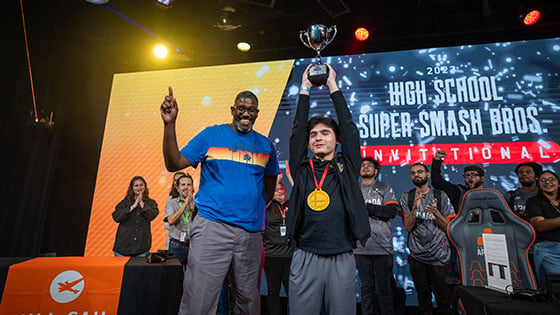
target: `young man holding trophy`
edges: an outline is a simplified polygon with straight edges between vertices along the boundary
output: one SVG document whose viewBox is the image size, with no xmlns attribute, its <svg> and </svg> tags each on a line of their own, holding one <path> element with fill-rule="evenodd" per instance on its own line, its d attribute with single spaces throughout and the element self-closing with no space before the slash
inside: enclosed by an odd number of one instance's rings
<svg viewBox="0 0 560 315">
<path fill-rule="evenodd" d="M 319 314 L 323 306 L 328 314 L 354 314 L 356 310 L 356 282 L 355 261 L 352 251 L 358 239 L 364 245 L 370 233 L 367 212 L 358 182 L 361 161 L 359 135 L 343 95 L 336 84 L 336 72 L 328 64 L 328 75 L 325 84 L 329 89 L 338 120 L 338 125 L 332 118 L 316 116 L 308 120 L 310 92 L 311 88 L 318 86 L 310 81 L 309 76 L 311 65 L 309 65 L 303 75 L 290 141 L 290 153 L 289 164 L 294 180 L 291 208 L 288 214 L 287 236 L 295 241 L 296 247 L 291 263 L 289 308 L 291 314 Z M 340 142 L 341 152 L 335 155 L 335 149 Z M 310 159 L 307 155 L 308 147 L 313 155 Z"/>
</svg>

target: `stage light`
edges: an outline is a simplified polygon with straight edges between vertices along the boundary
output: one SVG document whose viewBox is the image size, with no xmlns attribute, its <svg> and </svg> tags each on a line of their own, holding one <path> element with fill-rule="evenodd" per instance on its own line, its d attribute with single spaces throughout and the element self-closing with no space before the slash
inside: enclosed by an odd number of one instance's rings
<svg viewBox="0 0 560 315">
<path fill-rule="evenodd" d="M 161 59 L 165 58 L 168 54 L 168 48 L 163 45 L 159 44 L 154 47 L 153 52 L 156 58 Z"/>
<path fill-rule="evenodd" d="M 217 21 L 213 26 L 218 28 L 224 31 L 229 31 L 234 30 L 242 26 L 237 20 L 236 9 L 230 6 L 226 6 L 222 8 L 217 12 Z"/>
<path fill-rule="evenodd" d="M 85 0 L 88 2 L 94 4 L 105 4 L 109 2 L 109 0 Z"/>
<path fill-rule="evenodd" d="M 237 45 L 238 50 L 242 52 L 246 52 L 250 50 L 251 49 L 251 45 L 249 43 L 245 42 L 239 42 Z"/>
<path fill-rule="evenodd" d="M 354 35 L 355 35 L 355 38 L 360 41 L 364 41 L 368 39 L 369 35 L 369 31 L 365 28 L 361 27 L 359 28 L 357 28 Z"/>
<path fill-rule="evenodd" d="M 165 6 L 170 6 L 173 1 L 174 0 L 157 0 L 157 3 L 162 5 Z"/>
<path fill-rule="evenodd" d="M 541 14 L 539 10 L 532 10 L 524 16 L 523 21 L 524 24 L 528 26 L 536 24 L 539 20 L 541 16 Z"/>
</svg>

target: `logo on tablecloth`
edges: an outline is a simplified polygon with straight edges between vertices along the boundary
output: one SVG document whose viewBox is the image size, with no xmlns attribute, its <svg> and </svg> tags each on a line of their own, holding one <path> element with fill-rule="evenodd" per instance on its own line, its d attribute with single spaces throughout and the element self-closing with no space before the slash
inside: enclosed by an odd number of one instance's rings
<svg viewBox="0 0 560 315">
<path fill-rule="evenodd" d="M 117 314 L 122 283 L 122 277 L 128 257 L 99 257 L 95 258 L 75 257 L 42 257 L 10 265 L 0 303 L 0 315 L 33 314 L 60 315 L 58 314 L 75 315 L 95 314 L 99 315 Z"/>
<path fill-rule="evenodd" d="M 85 281 L 83 276 L 78 272 L 73 270 L 69 270 L 58 274 L 52 281 L 50 287 L 50 295 L 53 300 L 59 303 L 67 303 L 72 301 L 79 297 L 83 290 L 85 285 Z"/>
</svg>

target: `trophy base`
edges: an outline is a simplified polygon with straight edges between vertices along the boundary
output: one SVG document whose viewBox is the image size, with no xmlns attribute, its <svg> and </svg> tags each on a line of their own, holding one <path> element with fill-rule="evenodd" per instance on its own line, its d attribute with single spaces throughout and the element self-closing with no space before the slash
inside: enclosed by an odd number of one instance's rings
<svg viewBox="0 0 560 315">
<path fill-rule="evenodd" d="M 325 84 L 327 80 L 329 74 L 329 70 L 327 66 L 324 64 L 317 64 L 312 66 L 309 70 L 308 78 L 309 80 L 313 85 L 320 86 Z"/>
</svg>

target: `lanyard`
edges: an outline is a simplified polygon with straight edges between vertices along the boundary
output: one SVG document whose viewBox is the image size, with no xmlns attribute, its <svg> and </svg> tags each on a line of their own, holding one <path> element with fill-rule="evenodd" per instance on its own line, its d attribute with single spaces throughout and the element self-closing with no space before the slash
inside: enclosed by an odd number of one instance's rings
<svg viewBox="0 0 560 315">
<path fill-rule="evenodd" d="M 190 215 L 190 208 L 191 207 L 187 206 L 187 212 L 185 215 L 184 211 L 181 216 L 185 225 L 187 224 L 188 219 Z M 178 202 L 180 207 L 182 207 L 182 200 L 178 200 L 180 201 Z"/>
<path fill-rule="evenodd" d="M 285 206 L 281 205 L 279 205 L 278 209 L 281 215 L 282 219 L 285 219 L 286 217 L 287 208 Z"/>
<path fill-rule="evenodd" d="M 330 164 L 330 162 L 328 162 L 322 175 L 320 182 L 318 183 L 315 175 L 313 163 L 311 158 L 309 158 L 309 161 L 311 168 L 313 176 L 315 182 L 316 190 L 321 190 L 322 187 L 325 180 L 326 176 L 328 172 L 328 168 Z"/>
<path fill-rule="evenodd" d="M 285 225 L 286 217 L 287 207 L 283 206 L 284 205 L 279 205 L 278 208 L 279 211 L 282 219 L 282 220 L 283 223 L 281 224 Z"/>
</svg>

